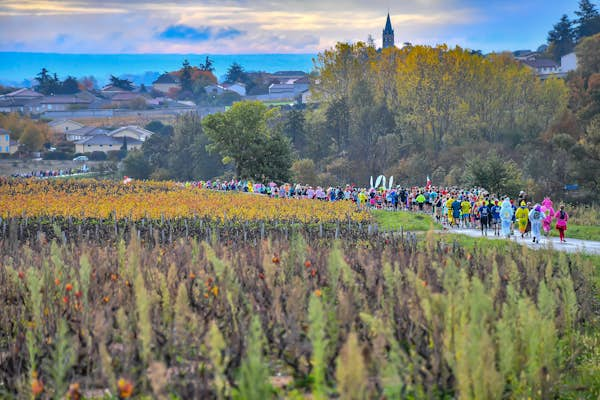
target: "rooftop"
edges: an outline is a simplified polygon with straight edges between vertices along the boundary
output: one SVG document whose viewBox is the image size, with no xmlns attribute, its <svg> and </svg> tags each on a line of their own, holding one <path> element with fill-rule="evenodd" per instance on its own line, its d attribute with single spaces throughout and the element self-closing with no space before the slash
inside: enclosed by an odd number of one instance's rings
<svg viewBox="0 0 600 400">
<path fill-rule="evenodd" d="M 153 84 L 178 84 L 180 83 L 180 79 L 176 76 L 174 76 L 168 73 L 165 73 L 158 77 L 156 81 L 153 82 Z"/>
<path fill-rule="evenodd" d="M 529 59 L 525 60 L 522 60 L 521 62 L 533 68 L 557 68 L 560 66 L 555 61 L 548 59 Z"/>
<path fill-rule="evenodd" d="M 24 88 L 22 88 L 15 91 L 6 94 L 0 97 L 31 97 L 29 98 L 43 97 L 43 95 L 30 89 Z"/>
<path fill-rule="evenodd" d="M 117 138 L 104 134 L 100 134 L 94 136 L 88 137 L 75 142 L 76 144 L 97 145 L 122 145 L 124 141 L 129 145 L 138 145 L 143 143 L 138 140 L 130 138 L 125 139 L 121 138 Z"/>
</svg>

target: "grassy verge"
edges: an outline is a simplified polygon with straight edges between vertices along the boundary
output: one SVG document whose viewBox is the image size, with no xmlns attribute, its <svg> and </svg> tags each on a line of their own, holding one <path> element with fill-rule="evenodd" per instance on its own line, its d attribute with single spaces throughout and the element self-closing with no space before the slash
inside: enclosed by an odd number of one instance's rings
<svg viewBox="0 0 600 400">
<path fill-rule="evenodd" d="M 430 215 L 400 211 L 396 212 L 381 210 L 373 210 L 372 214 L 376 221 L 380 229 L 391 230 L 418 231 L 424 231 L 442 229 L 441 225 L 434 222 Z"/>
<path fill-rule="evenodd" d="M 600 226 L 580 225 L 569 224 L 566 233 L 567 241 L 569 237 L 570 238 L 595 241 L 600 241 Z M 555 229 L 551 229 L 551 237 L 558 237 L 558 231 Z"/>
</svg>

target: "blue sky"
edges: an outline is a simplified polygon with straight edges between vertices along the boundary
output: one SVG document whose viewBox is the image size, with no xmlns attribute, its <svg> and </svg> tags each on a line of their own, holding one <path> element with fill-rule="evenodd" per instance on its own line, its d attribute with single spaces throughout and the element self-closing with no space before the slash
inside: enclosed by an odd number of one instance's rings
<svg viewBox="0 0 600 400">
<path fill-rule="evenodd" d="M 179 53 L 240 54 L 265 53 L 315 53 L 332 46 L 338 41 L 363 41 L 371 34 L 379 46 L 388 6 L 397 43 L 407 42 L 432 45 L 443 43 L 481 50 L 485 52 L 536 48 L 545 42 L 547 33 L 564 13 L 573 19 L 578 0 L 362 0 L 293 0 L 289 1 L 257 0 L 186 0 L 167 2 L 160 0 L 143 1 L 139 0 L 1 0 L 0 5 L 0 51 L 18 51 L 76 53 Z"/>
</svg>

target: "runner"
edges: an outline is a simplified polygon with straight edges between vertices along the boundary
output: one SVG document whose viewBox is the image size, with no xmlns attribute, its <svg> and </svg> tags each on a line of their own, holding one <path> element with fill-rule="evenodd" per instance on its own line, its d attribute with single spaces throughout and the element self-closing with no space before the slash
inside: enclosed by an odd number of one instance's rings
<svg viewBox="0 0 600 400">
<path fill-rule="evenodd" d="M 546 237 L 548 237 L 551 229 L 552 229 L 552 222 L 554 218 L 555 212 L 553 208 L 553 204 L 550 198 L 546 197 L 542 203 L 542 210 L 545 215 L 543 222 L 543 229 Z"/>
<path fill-rule="evenodd" d="M 566 243 L 564 231 L 565 232 L 567 229 L 568 214 L 564 210 L 565 206 L 561 204 L 559 209 L 554 216 L 557 219 L 556 228 L 559 232 L 560 240 L 561 243 Z"/>
<path fill-rule="evenodd" d="M 498 204 L 498 200 L 495 200 L 491 210 L 492 212 L 492 223 L 494 230 L 494 235 L 496 236 L 500 236 L 500 212 L 501 208 Z"/>
<path fill-rule="evenodd" d="M 470 222 L 471 214 L 471 204 L 466 197 L 464 197 L 461 203 L 461 221 L 464 227 L 466 228 L 470 228 L 471 226 Z"/>
<path fill-rule="evenodd" d="M 526 233 L 526 230 L 528 222 L 529 211 L 526 206 L 526 203 L 523 199 L 520 204 L 520 206 L 515 213 L 515 216 L 518 222 L 518 227 L 521 234 L 521 238 L 524 238 L 524 234 Z"/>
<path fill-rule="evenodd" d="M 541 209 L 541 206 L 537 203 L 529 213 L 529 220 L 531 223 L 531 229 L 534 243 L 539 243 L 539 239 L 541 235 L 541 227 L 545 216 Z"/>
<path fill-rule="evenodd" d="M 483 235 L 487 236 L 488 226 L 490 216 L 489 207 L 484 203 L 482 203 L 478 210 L 480 221 L 481 230 Z"/>
<path fill-rule="evenodd" d="M 500 215 L 502 227 L 502 235 L 506 237 L 507 239 L 510 238 L 511 232 L 512 231 L 511 226 L 513 219 L 513 209 L 509 198 L 507 197 L 503 202 L 501 208 Z"/>
</svg>

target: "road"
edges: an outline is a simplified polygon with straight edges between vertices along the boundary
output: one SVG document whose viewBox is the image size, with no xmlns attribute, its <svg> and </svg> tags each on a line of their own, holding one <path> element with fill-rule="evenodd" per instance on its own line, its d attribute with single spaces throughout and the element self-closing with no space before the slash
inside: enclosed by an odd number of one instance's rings
<svg viewBox="0 0 600 400">
<path fill-rule="evenodd" d="M 523 240 L 519 233 L 511 237 L 511 239 L 505 239 L 504 237 L 494 236 L 493 231 L 488 231 L 487 239 L 506 240 L 510 240 L 516 243 L 527 246 L 533 249 L 550 249 L 572 253 L 582 252 L 583 253 L 600 255 L 600 242 L 569 238 L 566 238 L 566 243 L 560 243 L 559 238 L 550 237 L 548 238 L 542 238 L 539 243 L 533 243 L 531 237 L 527 237 Z M 481 230 L 460 228 L 461 229 L 453 228 L 444 230 L 444 233 L 451 233 L 462 234 L 474 237 L 482 237 Z"/>
</svg>

